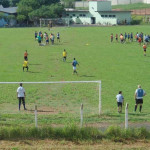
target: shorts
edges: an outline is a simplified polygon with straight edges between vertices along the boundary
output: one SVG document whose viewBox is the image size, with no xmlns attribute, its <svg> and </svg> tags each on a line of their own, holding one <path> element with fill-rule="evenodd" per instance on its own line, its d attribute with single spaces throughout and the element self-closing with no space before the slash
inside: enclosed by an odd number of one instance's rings
<svg viewBox="0 0 150 150">
<path fill-rule="evenodd" d="M 76 70 L 76 66 L 73 66 L 73 70 Z"/>
<path fill-rule="evenodd" d="M 118 40 L 118 38 L 115 39 Z"/>
<path fill-rule="evenodd" d="M 57 37 L 57 39 L 60 39 L 60 37 Z"/>
<path fill-rule="evenodd" d="M 144 52 L 146 52 L 146 49 L 144 49 Z"/>
<path fill-rule="evenodd" d="M 41 40 L 38 40 L 38 43 L 41 43 Z"/>
<path fill-rule="evenodd" d="M 122 102 L 117 102 L 117 106 L 119 107 L 120 105 L 122 108 Z"/>
<path fill-rule="evenodd" d="M 37 36 L 34 37 L 37 38 Z"/>
<path fill-rule="evenodd" d="M 66 59 L 66 56 L 62 57 L 65 59 Z"/>
<path fill-rule="evenodd" d="M 24 59 L 27 60 L 27 56 L 24 56 Z"/>
<path fill-rule="evenodd" d="M 143 99 L 136 99 L 136 104 L 143 104 Z"/>
<path fill-rule="evenodd" d="M 49 41 L 50 40 L 46 40 L 47 44 Z"/>
</svg>

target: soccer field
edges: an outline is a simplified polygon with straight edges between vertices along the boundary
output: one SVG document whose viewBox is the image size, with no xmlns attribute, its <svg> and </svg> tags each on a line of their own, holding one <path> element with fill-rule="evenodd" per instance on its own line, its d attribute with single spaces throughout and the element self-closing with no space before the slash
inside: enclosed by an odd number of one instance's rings
<svg viewBox="0 0 150 150">
<path fill-rule="evenodd" d="M 150 58 L 149 45 L 147 49 L 147 57 L 143 56 L 143 48 L 136 42 L 128 42 L 124 44 L 118 43 L 114 40 L 113 44 L 110 41 L 110 34 L 131 33 L 142 32 L 145 34 L 149 34 L 150 26 L 120 26 L 116 27 L 82 27 L 68 28 L 64 27 L 60 28 L 52 28 L 51 32 L 56 36 L 57 32 L 60 32 L 61 43 L 57 43 L 56 38 L 54 45 L 39 46 L 37 42 L 34 38 L 34 31 L 41 31 L 50 33 L 47 28 L 6 28 L 0 29 L 1 33 L 0 40 L 0 60 L 1 66 L 0 81 L 3 82 L 23 82 L 28 81 L 32 82 L 45 81 L 81 81 L 102 80 L 102 115 L 98 116 L 98 88 L 96 84 L 78 85 L 54 85 L 24 85 L 27 94 L 26 101 L 26 106 L 30 110 L 18 112 L 18 101 L 16 98 L 16 90 L 19 85 L 0 85 L 1 92 L 0 97 L 0 125 L 9 126 L 16 126 L 20 125 L 24 126 L 29 125 L 34 125 L 34 103 L 38 104 L 38 108 L 42 111 L 38 116 L 40 126 L 49 125 L 64 125 L 71 122 L 79 124 L 80 122 L 80 113 L 79 109 L 81 103 L 85 104 L 85 114 L 84 124 L 90 125 L 103 123 L 108 125 L 115 124 L 120 124 L 124 122 L 124 107 L 122 115 L 117 113 L 116 96 L 119 90 L 123 90 L 123 95 L 125 99 L 125 103 L 129 103 L 129 121 L 132 123 L 141 123 L 150 121 L 149 99 L 150 95 L 149 93 L 150 85 L 149 79 L 150 69 Z M 139 83 L 147 94 L 144 98 L 143 110 L 141 114 L 133 113 L 135 101 L 134 98 L 134 93 Z M 25 50 L 28 50 L 29 56 L 29 72 L 22 72 L 23 56 Z M 72 75 L 72 63 L 74 56 L 80 65 L 77 69 L 79 75 Z M 65 48 L 68 54 L 67 62 L 62 62 L 62 53 Z"/>
</svg>

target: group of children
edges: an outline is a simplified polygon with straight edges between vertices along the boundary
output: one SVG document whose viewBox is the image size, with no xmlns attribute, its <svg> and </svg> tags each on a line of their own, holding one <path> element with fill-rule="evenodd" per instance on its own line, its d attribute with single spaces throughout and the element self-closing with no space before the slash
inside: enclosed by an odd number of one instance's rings
<svg viewBox="0 0 150 150">
<path fill-rule="evenodd" d="M 143 48 L 144 52 L 144 56 L 146 56 L 146 51 L 148 43 L 150 39 L 150 35 L 146 35 L 146 33 L 144 36 L 143 32 L 139 33 L 137 32 L 135 35 L 135 41 L 139 43 L 140 46 L 144 41 Z M 115 39 L 117 43 L 120 38 L 120 43 L 122 43 L 122 44 L 126 42 L 133 42 L 133 33 L 132 32 L 127 34 L 126 31 L 124 35 L 121 33 L 118 39 L 118 34 L 115 35 Z M 110 38 L 111 38 L 111 42 L 113 42 L 114 37 L 113 34 L 112 32 Z"/>
<path fill-rule="evenodd" d="M 40 30 L 39 33 L 36 31 L 35 32 L 35 40 L 38 40 L 39 46 L 44 45 L 40 43 L 43 42 L 43 38 L 45 42 L 44 46 L 45 45 L 48 45 L 49 43 L 50 40 L 51 42 L 51 44 L 54 45 L 55 35 L 52 33 L 51 32 L 49 36 L 48 33 L 44 32 L 44 35 Z M 57 36 L 57 42 L 60 42 L 60 34 L 58 31 Z"/>
</svg>

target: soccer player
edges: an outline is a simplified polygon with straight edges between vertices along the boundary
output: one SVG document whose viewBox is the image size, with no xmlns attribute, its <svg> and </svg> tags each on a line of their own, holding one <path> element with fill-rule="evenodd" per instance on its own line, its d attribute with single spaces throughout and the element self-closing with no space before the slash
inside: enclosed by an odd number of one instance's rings
<svg viewBox="0 0 150 150">
<path fill-rule="evenodd" d="M 35 41 L 37 39 L 37 35 L 38 35 L 37 31 L 35 31 Z"/>
<path fill-rule="evenodd" d="M 40 47 L 41 45 L 41 36 L 38 36 L 38 41 Z"/>
<path fill-rule="evenodd" d="M 140 35 L 138 39 L 139 45 L 141 45 L 142 38 L 141 40 L 141 38 Z"/>
<path fill-rule="evenodd" d="M 24 54 L 24 60 L 28 61 L 26 60 L 28 60 L 28 56 L 27 49 Z"/>
<path fill-rule="evenodd" d="M 66 61 L 67 53 L 65 49 L 64 48 L 63 55 L 63 61 L 65 62 Z"/>
<path fill-rule="evenodd" d="M 113 42 L 113 34 L 111 34 L 110 39 L 111 37 L 111 42 Z"/>
<path fill-rule="evenodd" d="M 145 43 L 144 42 L 143 48 L 144 52 L 144 56 L 146 56 L 146 49 L 147 47 Z"/>
<path fill-rule="evenodd" d="M 116 34 L 115 38 L 116 36 L 116 42 L 118 42 L 118 34 Z"/>
<path fill-rule="evenodd" d="M 27 68 L 27 72 L 29 68 L 28 65 L 28 61 L 26 60 L 24 60 L 23 67 L 23 71 L 24 73 L 24 68 Z"/>
<path fill-rule="evenodd" d="M 78 63 L 75 58 L 74 59 L 72 63 L 73 69 L 73 74 L 76 73 L 77 75 L 76 67 L 77 63 L 79 67 L 79 65 Z"/>
<path fill-rule="evenodd" d="M 20 112 L 21 102 L 22 101 L 24 108 L 24 110 L 27 110 L 25 106 L 25 90 L 22 86 L 22 83 L 20 83 L 20 85 L 17 89 L 17 97 L 19 101 L 19 110 Z"/>
<path fill-rule="evenodd" d="M 58 31 L 57 36 L 57 43 L 59 41 L 60 43 L 60 35 Z"/>
<path fill-rule="evenodd" d="M 140 104 L 140 110 L 139 108 L 140 113 L 141 113 L 143 101 L 143 96 L 147 95 L 146 94 L 145 92 L 141 87 L 141 85 L 138 85 L 138 89 L 136 89 L 135 93 L 134 97 L 135 95 L 135 102 L 136 100 L 135 109 L 134 111 L 136 112 L 138 104 Z"/>
<path fill-rule="evenodd" d="M 116 95 L 117 104 L 118 108 L 118 113 L 121 113 L 122 111 L 122 106 L 124 103 L 124 97 L 122 95 L 122 91 L 119 91 L 118 95 Z"/>
<path fill-rule="evenodd" d="M 130 38 L 131 38 L 131 42 L 133 42 L 133 33 L 131 31 Z"/>
</svg>

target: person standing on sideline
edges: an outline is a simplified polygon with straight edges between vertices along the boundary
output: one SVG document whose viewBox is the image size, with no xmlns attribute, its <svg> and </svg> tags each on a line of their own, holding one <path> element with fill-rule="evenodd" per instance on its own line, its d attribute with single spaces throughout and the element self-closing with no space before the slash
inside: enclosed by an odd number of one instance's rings
<svg viewBox="0 0 150 150">
<path fill-rule="evenodd" d="M 147 47 L 145 43 L 144 42 L 143 48 L 144 52 L 144 56 L 146 56 L 146 49 Z"/>
<path fill-rule="evenodd" d="M 141 113 L 143 101 L 143 96 L 147 95 L 146 94 L 145 92 L 141 87 L 141 85 L 138 85 L 138 89 L 136 89 L 135 93 L 134 97 L 135 95 L 135 102 L 136 100 L 135 109 L 134 111 L 136 112 L 138 104 L 140 104 L 140 110 L 139 108 L 140 113 Z"/>
<path fill-rule="evenodd" d="M 66 61 L 67 53 L 65 49 L 64 48 L 63 55 L 63 61 L 65 62 Z"/>
<path fill-rule="evenodd" d="M 19 110 L 20 112 L 21 102 L 22 101 L 24 108 L 24 110 L 27 110 L 25 106 L 25 90 L 22 86 L 22 83 L 20 83 L 20 85 L 17 89 L 17 97 L 19 101 Z"/>
<path fill-rule="evenodd" d="M 73 74 L 76 73 L 77 75 L 76 67 L 77 63 L 79 67 L 79 65 L 78 63 L 75 58 L 74 59 L 72 63 L 73 69 Z"/>
<path fill-rule="evenodd" d="M 24 54 L 24 60 L 28 61 L 26 60 L 28 60 L 28 56 L 27 49 Z"/>
<path fill-rule="evenodd" d="M 122 111 L 122 106 L 124 103 L 124 97 L 122 95 L 122 91 L 118 91 L 120 92 L 116 95 L 117 104 L 118 108 L 118 113 L 121 113 Z"/>
<path fill-rule="evenodd" d="M 23 71 L 24 73 L 24 68 L 27 68 L 27 72 L 29 68 L 28 65 L 28 61 L 26 60 L 24 60 L 23 67 Z"/>
</svg>

